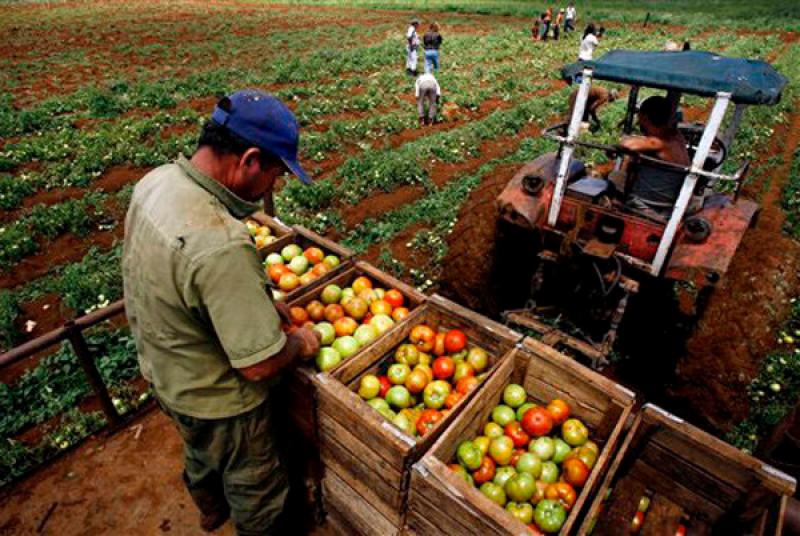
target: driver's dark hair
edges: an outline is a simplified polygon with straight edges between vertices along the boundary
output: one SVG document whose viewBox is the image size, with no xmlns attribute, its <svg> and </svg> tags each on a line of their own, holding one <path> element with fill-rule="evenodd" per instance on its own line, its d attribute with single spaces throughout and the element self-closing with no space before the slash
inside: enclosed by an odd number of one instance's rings
<svg viewBox="0 0 800 536">
<path fill-rule="evenodd" d="M 670 123 L 673 110 L 669 100 L 662 96 L 651 96 L 642 103 L 639 110 L 641 114 L 645 116 L 655 125 L 661 127 L 667 127 Z"/>
</svg>

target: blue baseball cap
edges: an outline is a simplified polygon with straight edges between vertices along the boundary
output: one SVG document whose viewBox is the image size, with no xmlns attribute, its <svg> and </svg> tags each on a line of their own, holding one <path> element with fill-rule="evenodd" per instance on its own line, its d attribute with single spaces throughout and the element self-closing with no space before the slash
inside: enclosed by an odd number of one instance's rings
<svg viewBox="0 0 800 536">
<path fill-rule="evenodd" d="M 213 121 L 228 128 L 232 132 L 255 146 L 280 158 L 291 172 L 307 185 L 313 182 L 302 168 L 297 158 L 299 137 L 299 127 L 295 117 L 291 110 L 274 96 L 256 89 L 247 89 L 236 92 L 221 100 L 214 109 L 212 116 Z"/>
</svg>

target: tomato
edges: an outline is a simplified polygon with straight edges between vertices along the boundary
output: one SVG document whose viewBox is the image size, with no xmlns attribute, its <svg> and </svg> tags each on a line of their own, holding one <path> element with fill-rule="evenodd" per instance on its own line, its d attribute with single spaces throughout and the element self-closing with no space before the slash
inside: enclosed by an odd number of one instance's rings
<svg viewBox="0 0 800 536">
<path fill-rule="evenodd" d="M 281 275 L 280 279 L 278 283 L 279 288 L 285 292 L 288 292 L 297 288 L 300 284 L 298 276 L 293 273 L 289 272 Z"/>
<path fill-rule="evenodd" d="M 343 308 L 337 304 L 330 304 L 325 307 L 324 316 L 327 321 L 331 323 L 334 323 L 345 315 Z"/>
<path fill-rule="evenodd" d="M 442 413 L 434 409 L 424 409 L 422 412 L 417 422 L 417 430 L 420 435 L 424 435 L 436 425 L 443 417 Z"/>
<path fill-rule="evenodd" d="M 443 356 L 445 353 L 445 343 L 444 345 L 445 334 L 440 332 L 436 334 L 434 342 L 433 354 L 437 356 Z"/>
<path fill-rule="evenodd" d="M 458 445 L 456 452 L 456 458 L 461 465 L 467 469 L 473 471 L 481 467 L 483 457 L 478 447 L 471 441 L 464 441 Z M 421 435 L 425 432 L 420 431 Z M 422 414 L 419 419 L 422 420 Z M 432 410 L 424 410 L 427 411 L 434 411 Z"/>
<path fill-rule="evenodd" d="M 499 437 L 491 440 L 489 448 L 489 454 L 498 465 L 508 465 L 512 456 L 514 447 L 513 442 L 510 437 L 504 436 Z"/>
<path fill-rule="evenodd" d="M 471 486 L 474 486 L 474 482 L 471 475 L 468 473 L 464 467 L 458 464 L 449 464 L 449 468 Z"/>
<path fill-rule="evenodd" d="M 324 252 L 320 248 L 316 247 L 309 247 L 303 252 L 303 256 L 312 264 L 318 264 L 322 262 L 325 256 Z"/>
<path fill-rule="evenodd" d="M 466 362 L 470 364 L 476 372 L 481 372 L 487 368 L 488 364 L 488 355 L 486 351 L 478 347 L 472 347 L 469 351 L 465 359 Z"/>
<path fill-rule="evenodd" d="M 373 315 L 377 315 L 381 314 L 386 315 L 391 315 L 392 309 L 391 305 L 387 302 L 383 300 L 376 300 L 371 303 L 369 307 L 370 311 Z"/>
<path fill-rule="evenodd" d="M 550 484 L 541 480 L 536 480 L 536 489 L 533 496 L 531 497 L 530 502 L 535 505 L 545 499 L 545 492 L 547 488 Z"/>
<path fill-rule="evenodd" d="M 445 406 L 447 409 L 451 409 L 463 398 L 462 394 L 456 391 L 451 391 L 451 393 L 446 397 L 445 402 Z"/>
<path fill-rule="evenodd" d="M 409 316 L 410 312 L 408 308 L 404 307 L 398 307 L 392 310 L 391 318 L 396 322 L 400 322 Z"/>
<path fill-rule="evenodd" d="M 492 439 L 504 435 L 504 431 L 502 427 L 496 423 L 492 422 L 488 422 L 484 427 L 484 435 Z"/>
<path fill-rule="evenodd" d="M 480 486 L 480 491 L 493 502 L 502 507 L 505 506 L 507 498 L 503 488 L 492 482 L 486 482 Z"/>
<path fill-rule="evenodd" d="M 273 282 L 277 284 L 280 280 L 281 276 L 289 272 L 289 269 L 283 264 L 274 264 L 268 267 L 267 272 L 270 278 Z"/>
<path fill-rule="evenodd" d="M 386 302 L 390 304 L 393 309 L 401 307 L 404 305 L 404 297 L 402 293 L 396 289 L 392 289 L 387 291 L 383 298 Z"/>
<path fill-rule="evenodd" d="M 585 425 L 579 419 L 569 419 L 562 424 L 562 437 L 568 444 L 574 447 L 583 445 L 588 440 L 589 432 Z"/>
<path fill-rule="evenodd" d="M 417 394 L 423 391 L 429 382 L 426 372 L 420 369 L 413 369 L 406 379 L 405 384 L 410 393 Z"/>
<path fill-rule="evenodd" d="M 446 380 L 453 376 L 455 369 L 455 363 L 451 357 L 438 357 L 433 361 L 433 365 L 432 367 L 434 375 L 437 379 Z"/>
<path fill-rule="evenodd" d="M 532 523 L 532 524 L 527 525 L 528 530 L 531 532 L 532 536 L 546 536 L 544 532 L 543 533 L 536 524 Z"/>
<path fill-rule="evenodd" d="M 379 377 L 380 384 L 380 388 L 379 397 L 384 398 L 386 394 L 393 384 L 389 381 L 388 377 L 384 375 Z"/>
<path fill-rule="evenodd" d="M 356 320 L 363 320 L 368 311 L 368 306 L 366 302 L 360 298 L 356 297 L 346 299 L 342 298 L 342 305 L 347 315 Z"/>
<path fill-rule="evenodd" d="M 475 483 L 479 485 L 492 480 L 495 474 L 495 463 L 489 456 L 483 456 L 480 467 L 472 475 Z"/>
<path fill-rule="evenodd" d="M 512 439 L 514 446 L 519 448 L 527 446 L 530 439 L 529 435 L 523 430 L 519 422 L 514 421 L 507 424 L 504 429 L 504 433 Z"/>
<path fill-rule="evenodd" d="M 402 344 L 396 349 L 394 358 L 396 362 L 410 366 L 416 366 L 419 362 L 419 351 L 416 346 L 409 344 Z"/>
<path fill-rule="evenodd" d="M 475 370 L 469 363 L 463 362 L 456 362 L 455 371 L 454 370 L 453 380 L 456 382 L 465 377 L 470 377 L 475 376 Z"/>
<path fill-rule="evenodd" d="M 464 377 L 457 381 L 456 386 L 456 391 L 461 394 L 465 395 L 478 386 L 479 382 L 478 378 L 472 377 Z"/>
<path fill-rule="evenodd" d="M 310 272 L 316 276 L 316 277 L 320 277 L 328 273 L 331 269 L 326 263 L 320 263 L 313 266 Z"/>
<path fill-rule="evenodd" d="M 534 478 L 531 474 L 522 472 L 524 473 L 518 473 L 509 479 L 505 484 L 504 489 L 509 499 L 518 502 L 527 502 L 534 494 L 536 487 L 536 482 Z"/>
<path fill-rule="evenodd" d="M 414 370 L 421 370 L 427 375 L 428 379 L 428 383 L 434 381 L 434 377 L 433 372 L 430 366 L 422 364 L 419 364 L 414 367 Z"/>
<path fill-rule="evenodd" d="M 421 324 L 416 326 L 412 329 L 409 337 L 412 343 L 420 350 L 424 352 L 431 352 L 434 346 L 436 334 L 428 325 Z"/>
<path fill-rule="evenodd" d="M 572 458 L 576 458 L 583 462 L 587 467 L 590 471 L 594 466 L 597 459 L 597 455 L 592 450 L 585 447 L 585 445 L 583 446 L 574 448 L 567 457 L 567 459 Z"/>
<path fill-rule="evenodd" d="M 308 314 L 310 319 L 314 322 L 321 322 L 324 318 L 324 310 L 325 306 L 321 302 L 317 300 L 313 300 L 307 304 L 305 309 Z"/>
<path fill-rule="evenodd" d="M 554 399 L 548 404 L 546 409 L 551 415 L 554 425 L 562 425 L 569 417 L 570 413 L 570 409 L 567 403 L 560 399 Z"/>
<path fill-rule="evenodd" d="M 290 307 L 289 312 L 290 317 L 292 322 L 295 326 L 301 326 L 308 321 L 310 317 L 308 313 L 304 308 L 300 307 Z"/>
<path fill-rule="evenodd" d="M 336 334 L 339 337 L 348 336 L 353 334 L 358 327 L 358 323 L 352 318 L 345 316 L 338 319 L 333 323 Z"/>
<path fill-rule="evenodd" d="M 552 418 L 547 410 L 541 407 L 534 407 L 526 412 L 522 421 L 522 426 L 525 431 L 532 436 L 537 437 L 543 436 L 549 434 L 553 426 Z"/>
<path fill-rule="evenodd" d="M 482 456 L 487 456 L 489 447 L 491 441 L 488 437 L 484 436 L 479 436 L 472 440 L 472 441 L 481 451 Z"/>
<path fill-rule="evenodd" d="M 410 368 L 406 364 L 395 363 L 390 366 L 387 373 L 388 378 L 390 382 L 394 385 L 403 385 L 410 374 Z"/>
<path fill-rule="evenodd" d="M 514 409 L 518 408 L 524 404 L 527 398 L 527 394 L 522 386 L 515 384 L 510 384 L 505 387 L 503 394 L 503 400 L 505 404 Z"/>
<path fill-rule="evenodd" d="M 571 510 L 577 498 L 576 490 L 570 484 L 563 482 L 558 482 L 548 485 L 545 491 L 545 499 L 556 501 L 562 505 L 567 511 Z"/>
<path fill-rule="evenodd" d="M 560 438 L 554 438 L 554 453 L 552 458 L 554 462 L 558 463 L 562 463 L 568 456 L 572 450 L 568 444 Z"/>
<path fill-rule="evenodd" d="M 445 348 L 447 353 L 450 354 L 456 353 L 462 351 L 466 346 L 467 341 L 466 336 L 462 331 L 455 329 L 448 331 L 445 336 L 444 341 Z"/>
<path fill-rule="evenodd" d="M 531 474 L 534 478 L 538 478 L 541 474 L 543 463 L 535 454 L 521 450 L 515 451 L 515 455 L 518 452 L 520 453 L 516 461 L 512 460 L 517 471 L 520 472 L 525 472 Z"/>
<path fill-rule="evenodd" d="M 440 409 L 444 406 L 446 398 L 450 394 L 451 390 L 450 384 L 441 380 L 435 380 L 426 386 L 423 393 L 425 405 L 429 408 Z"/>
<path fill-rule="evenodd" d="M 511 502 L 506 505 L 506 510 L 520 522 L 527 525 L 533 521 L 533 513 L 534 513 L 532 505 L 528 503 L 519 503 Z"/>
<path fill-rule="evenodd" d="M 516 409 L 516 416 L 517 420 L 521 422 L 523 418 L 525 413 L 530 409 L 537 406 L 536 404 L 527 402 L 522 405 Z"/>
<path fill-rule="evenodd" d="M 365 276 L 361 276 L 356 278 L 353 282 L 351 286 L 356 294 L 359 294 L 361 291 L 373 288 L 373 284 L 371 280 Z"/>
<path fill-rule="evenodd" d="M 543 461 L 547 461 L 554 457 L 555 451 L 555 443 L 552 438 L 546 436 L 542 436 L 531 442 L 529 446 L 529 451 L 535 454 Z"/>
<path fill-rule="evenodd" d="M 545 499 L 537 504 L 534 514 L 534 519 L 538 527 L 547 533 L 554 533 L 560 530 L 566 519 L 566 509 L 558 502 L 553 500 Z"/>
<path fill-rule="evenodd" d="M 646 513 L 649 508 L 650 504 L 650 499 L 651 498 L 646 495 L 642 495 L 644 496 L 641 496 L 636 510 Z"/>
<path fill-rule="evenodd" d="M 677 528 L 674 536 L 686 536 L 687 532 L 685 525 L 681 524 L 679 524 Z"/>
<path fill-rule="evenodd" d="M 514 411 L 509 407 L 501 404 L 494 407 L 491 414 L 491 419 L 499 425 L 504 427 L 508 424 L 515 421 L 515 415 Z"/>
</svg>

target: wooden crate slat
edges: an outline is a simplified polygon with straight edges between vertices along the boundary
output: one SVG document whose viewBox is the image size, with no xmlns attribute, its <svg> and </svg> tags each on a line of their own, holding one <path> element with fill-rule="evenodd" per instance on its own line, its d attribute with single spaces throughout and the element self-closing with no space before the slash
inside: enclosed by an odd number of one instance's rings
<svg viewBox="0 0 800 536">
<path fill-rule="evenodd" d="M 323 481 L 323 501 L 341 516 L 347 525 L 357 533 L 364 536 L 385 536 L 399 533 L 400 529 L 394 525 L 372 506 L 340 477 L 334 471 L 327 471 Z"/>
</svg>

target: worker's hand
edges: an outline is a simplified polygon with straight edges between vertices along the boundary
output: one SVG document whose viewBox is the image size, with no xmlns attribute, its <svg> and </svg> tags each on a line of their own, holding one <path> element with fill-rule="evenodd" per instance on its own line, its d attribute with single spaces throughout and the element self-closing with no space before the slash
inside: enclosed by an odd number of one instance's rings
<svg viewBox="0 0 800 536">
<path fill-rule="evenodd" d="M 298 328 L 291 332 L 289 336 L 295 339 L 299 350 L 299 356 L 303 359 L 309 359 L 314 358 L 319 351 L 320 347 L 320 335 L 316 332 L 307 328 Z"/>
<path fill-rule="evenodd" d="M 286 324 L 291 325 L 292 323 L 289 306 L 284 302 L 280 301 L 276 301 L 274 304 L 276 310 L 281 320 L 282 324 Z"/>
</svg>

